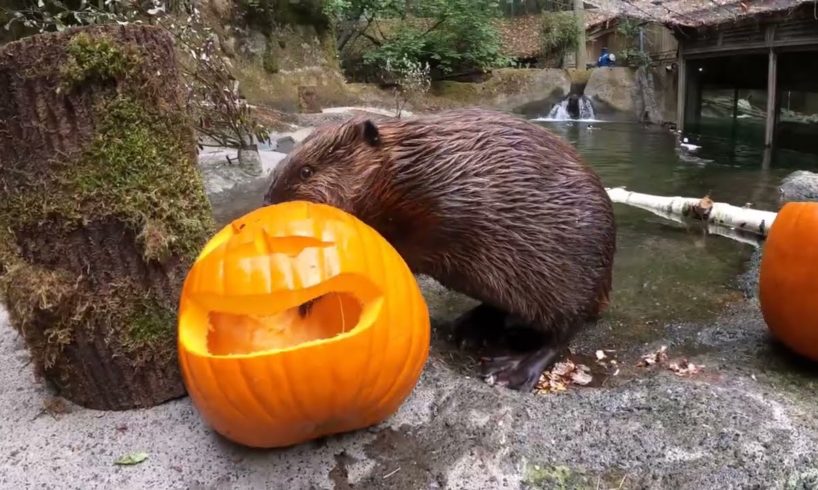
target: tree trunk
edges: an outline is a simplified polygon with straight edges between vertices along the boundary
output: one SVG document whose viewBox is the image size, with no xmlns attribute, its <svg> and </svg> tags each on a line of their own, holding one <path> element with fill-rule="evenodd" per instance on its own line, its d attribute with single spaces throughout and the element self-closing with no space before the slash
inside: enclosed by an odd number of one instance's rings
<svg viewBox="0 0 818 490">
<path fill-rule="evenodd" d="M 53 383 L 62 396 L 87 408 L 122 409 L 151 406 L 185 394 L 176 356 L 176 312 L 179 292 L 189 265 L 213 231 L 212 213 L 197 170 L 195 137 L 185 111 L 172 37 L 160 28 L 144 26 L 98 26 L 30 37 L 0 48 L 0 252 L 0 288 L 14 323 L 30 350 L 37 373 Z"/>
<path fill-rule="evenodd" d="M 238 149 L 237 158 L 244 171 L 251 175 L 260 176 L 263 171 L 261 159 L 257 144 L 243 144 Z"/>
<path fill-rule="evenodd" d="M 711 224 L 735 230 L 742 233 L 717 233 L 734 239 L 746 233 L 752 233 L 762 237 L 766 236 L 775 219 L 777 214 L 772 212 L 734 206 L 724 203 L 713 202 L 706 198 L 664 197 L 632 192 L 620 187 L 606 189 L 610 198 L 613 202 L 626 204 L 653 212 L 661 216 L 674 216 L 683 217 L 690 216 L 705 220 Z"/>
</svg>

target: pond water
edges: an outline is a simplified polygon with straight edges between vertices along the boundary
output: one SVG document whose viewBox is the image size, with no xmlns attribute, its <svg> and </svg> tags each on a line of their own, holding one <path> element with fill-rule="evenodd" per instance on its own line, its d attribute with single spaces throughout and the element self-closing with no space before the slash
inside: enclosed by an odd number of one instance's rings
<svg viewBox="0 0 818 490">
<path fill-rule="evenodd" d="M 666 129 L 627 123 L 539 122 L 573 143 L 600 175 L 606 187 L 625 186 L 632 191 L 668 196 L 700 197 L 709 193 L 713 199 L 741 206 L 750 202 L 754 208 L 777 211 L 778 187 L 782 177 L 796 169 L 818 169 L 818 156 L 791 152 L 779 152 L 766 163 L 763 149 L 725 138 L 699 136 L 694 141 L 702 147 L 692 153 L 680 149 L 675 135 Z M 641 325 L 648 338 L 653 325 L 665 322 L 702 321 L 719 311 L 725 304 L 741 296 L 737 280 L 755 250 L 753 246 L 715 235 L 706 235 L 701 225 L 676 223 L 640 209 L 616 203 L 615 210 L 618 229 L 611 308 L 607 315 L 610 320 L 627 324 L 637 337 Z"/>
</svg>

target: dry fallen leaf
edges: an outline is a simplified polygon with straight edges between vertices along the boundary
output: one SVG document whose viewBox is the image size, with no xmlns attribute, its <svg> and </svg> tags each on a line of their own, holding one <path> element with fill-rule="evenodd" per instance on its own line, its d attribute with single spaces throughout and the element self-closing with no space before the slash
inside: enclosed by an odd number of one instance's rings
<svg viewBox="0 0 818 490">
<path fill-rule="evenodd" d="M 116 460 L 113 464 L 120 465 L 133 465 L 138 464 L 144 461 L 148 458 L 148 454 L 144 452 L 138 452 L 125 455 Z"/>
<path fill-rule="evenodd" d="M 645 367 L 655 365 L 661 366 L 671 371 L 680 376 L 685 376 L 698 374 L 705 366 L 703 365 L 697 365 L 684 358 L 669 361 L 666 346 L 661 346 L 659 350 L 651 354 L 643 355 L 636 366 Z"/>
<path fill-rule="evenodd" d="M 567 390 L 568 385 L 572 384 L 584 386 L 590 384 L 593 379 L 588 366 L 581 364 L 576 364 L 570 360 L 559 362 L 554 365 L 551 370 L 543 373 L 535 389 L 536 393 L 542 393 L 563 391 Z"/>
<path fill-rule="evenodd" d="M 584 371 L 574 371 L 571 375 L 571 379 L 573 383 L 584 386 L 589 384 L 593 379 L 591 375 Z"/>
<path fill-rule="evenodd" d="M 667 347 L 663 345 L 656 352 L 642 356 L 641 359 L 637 365 L 639 367 L 644 367 L 651 366 L 655 364 L 660 364 L 664 363 L 667 359 L 667 355 L 666 353 Z"/>
<path fill-rule="evenodd" d="M 571 361 L 566 361 L 564 362 L 559 362 L 555 364 L 551 370 L 551 374 L 558 376 L 564 376 L 566 375 L 575 369 L 575 364 Z"/>
<path fill-rule="evenodd" d="M 701 365 L 697 365 L 688 361 L 687 359 L 681 359 L 681 360 L 670 362 L 667 368 L 672 371 L 676 374 L 680 376 L 684 376 L 693 375 L 698 373 L 706 366 Z"/>
</svg>

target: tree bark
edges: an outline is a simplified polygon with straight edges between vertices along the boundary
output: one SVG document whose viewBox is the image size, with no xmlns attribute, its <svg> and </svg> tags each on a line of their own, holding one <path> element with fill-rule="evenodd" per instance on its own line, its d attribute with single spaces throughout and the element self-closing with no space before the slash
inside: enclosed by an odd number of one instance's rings
<svg viewBox="0 0 818 490">
<path fill-rule="evenodd" d="M 159 28 L 146 26 L 95 26 L 29 37 L 0 48 L 0 248 L 0 288 L 15 326 L 21 333 L 31 353 L 36 372 L 52 383 L 63 397 L 87 408 L 116 410 L 151 406 L 185 394 L 176 356 L 176 309 L 183 279 L 192 261 L 213 230 L 212 213 L 197 170 L 194 134 L 186 113 L 171 35 Z"/>
<path fill-rule="evenodd" d="M 621 187 L 606 189 L 611 200 L 615 203 L 622 203 L 650 211 L 662 216 L 694 217 L 705 220 L 710 224 L 720 227 L 734 230 L 744 233 L 716 232 L 727 237 L 735 238 L 750 232 L 765 238 L 778 213 L 734 206 L 729 204 L 709 201 L 701 198 L 672 197 L 656 196 L 628 191 Z"/>
</svg>

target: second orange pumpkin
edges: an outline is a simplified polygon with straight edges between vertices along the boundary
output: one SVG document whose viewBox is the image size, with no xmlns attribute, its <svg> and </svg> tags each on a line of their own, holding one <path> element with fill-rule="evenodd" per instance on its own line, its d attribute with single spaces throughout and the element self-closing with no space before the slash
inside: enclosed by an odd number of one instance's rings
<svg viewBox="0 0 818 490">
<path fill-rule="evenodd" d="M 790 202 L 783 206 L 772 225 L 765 243 L 760 267 L 759 288 L 759 299 L 765 322 L 773 335 L 791 350 L 818 362 L 818 202 Z"/>
</svg>

